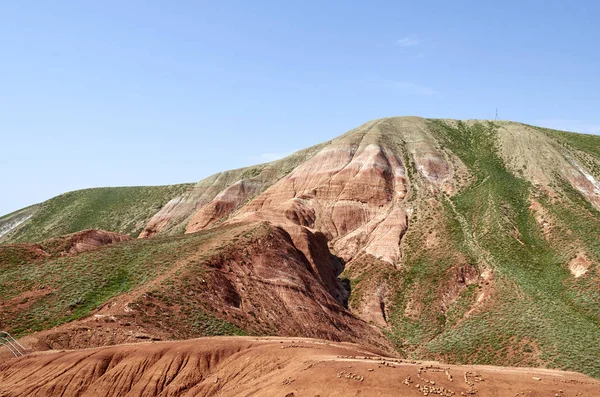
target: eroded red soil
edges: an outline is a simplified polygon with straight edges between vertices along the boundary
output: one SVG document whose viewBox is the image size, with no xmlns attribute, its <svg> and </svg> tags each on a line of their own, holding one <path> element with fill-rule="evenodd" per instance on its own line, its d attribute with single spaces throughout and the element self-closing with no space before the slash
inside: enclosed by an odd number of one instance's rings
<svg viewBox="0 0 600 397">
<path fill-rule="evenodd" d="M 144 343 L 71 351 L 54 351 L 34 354 L 0 364 L 0 395 L 5 396 L 246 396 L 252 395 L 290 397 L 311 396 L 488 396 L 600 396 L 600 381 L 576 373 L 538 369 L 448 365 L 430 362 L 411 362 L 379 356 L 356 345 L 329 342 L 311 339 L 232 337 L 223 337 L 171 342 Z"/>
</svg>

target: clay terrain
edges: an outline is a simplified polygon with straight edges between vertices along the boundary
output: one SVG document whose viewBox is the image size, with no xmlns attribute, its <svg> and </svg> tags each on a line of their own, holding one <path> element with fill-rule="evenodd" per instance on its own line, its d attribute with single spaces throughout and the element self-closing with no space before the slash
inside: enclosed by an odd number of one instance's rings
<svg viewBox="0 0 600 397">
<path fill-rule="evenodd" d="M 5 396 L 213 396 L 311 396 L 565 396 L 596 396 L 600 390 L 600 381 L 575 373 L 552 370 L 481 366 L 460 366 L 393 358 L 378 355 L 357 345 L 334 343 L 321 340 L 284 338 L 220 337 L 174 342 L 143 343 L 85 350 L 36 353 L 0 366 L 0 395 Z"/>
<path fill-rule="evenodd" d="M 371 121 L 336 138 L 270 163 L 218 173 L 194 184 L 151 187 L 101 188 L 70 192 L 0 218 L 0 330 L 10 332 L 33 354 L 13 359 L 7 348 L 0 348 L 5 393 L 52 395 L 103 394 L 109 378 L 122 383 L 131 395 L 175 395 L 178 386 L 192 395 L 234 395 L 266 385 L 261 395 L 358 395 L 416 394 L 446 392 L 486 395 L 593 395 L 594 380 L 570 373 L 476 367 L 488 365 L 573 371 L 600 379 L 600 137 L 552 130 L 508 121 L 454 120 L 396 117 Z M 401 360 L 402 364 L 369 366 L 371 361 L 337 357 L 359 355 L 358 349 Z M 268 342 L 260 337 L 316 338 L 333 344 L 303 341 L 312 348 L 285 348 L 287 339 Z M 420 365 L 409 361 L 440 362 L 426 371 L 436 385 L 417 377 Z M 201 341 L 193 337 L 239 336 L 247 339 Z M 62 386 L 41 386 L 55 376 Z M 278 369 L 267 363 L 287 359 Z M 323 389 L 330 382 L 340 388 Z M 208 376 L 219 372 L 219 382 Z"/>
</svg>

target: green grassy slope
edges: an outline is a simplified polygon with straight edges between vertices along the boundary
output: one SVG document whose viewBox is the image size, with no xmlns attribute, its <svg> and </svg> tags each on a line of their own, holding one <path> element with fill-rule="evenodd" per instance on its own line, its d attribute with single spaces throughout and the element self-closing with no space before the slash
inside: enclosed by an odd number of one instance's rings
<svg viewBox="0 0 600 397">
<path fill-rule="evenodd" d="M 165 203 L 189 189 L 192 185 L 188 184 L 179 185 L 148 187 L 123 187 L 86 189 L 63 194 L 35 206 L 33 216 L 19 227 L 5 235 L 0 242 L 34 242 L 87 229 L 103 229 L 136 237 L 150 219 Z"/>
<path fill-rule="evenodd" d="M 213 249 L 207 246 L 217 241 L 221 244 L 228 244 L 222 241 L 223 236 L 229 229 L 233 229 L 233 236 L 247 231 L 242 227 L 207 231 L 188 235 L 155 238 L 151 240 L 137 239 L 122 242 L 74 256 L 58 257 L 37 257 L 23 246 L 15 245 L 0 246 L 0 298 L 0 329 L 6 330 L 18 336 L 45 329 L 88 316 L 92 311 L 112 298 L 146 284 L 176 266 L 195 265 L 195 276 L 202 275 L 202 267 L 198 259 L 199 254 L 210 256 Z M 194 313 L 204 319 L 196 336 L 229 333 L 241 333 L 239 329 L 196 308 Z"/>
<path fill-rule="evenodd" d="M 525 180 L 511 174 L 498 154 L 496 135 L 497 126 L 490 122 L 468 124 L 459 122 L 455 125 L 432 119 L 429 127 L 444 147 L 455 153 L 477 178 L 472 184 L 452 197 L 438 197 L 442 205 L 436 217 L 438 232 L 443 233 L 444 245 L 435 249 L 414 249 L 423 246 L 424 233 L 414 232 L 407 236 L 406 267 L 398 276 L 402 285 L 392 319 L 392 335 L 401 348 L 415 355 L 462 363 L 525 365 L 542 365 L 579 371 L 600 377 L 600 332 L 599 289 L 590 285 L 599 278 L 594 269 L 581 280 L 574 279 L 566 266 L 573 252 L 563 249 L 575 239 L 599 260 L 600 213 L 564 181 L 558 181 L 565 195 L 559 200 L 552 199 Z M 463 289 L 459 298 L 444 313 L 438 308 L 439 288 L 425 288 L 443 284 L 448 271 L 458 263 L 474 265 L 480 273 L 488 268 L 493 274 L 491 296 L 481 307 L 465 317 L 467 310 L 475 306 L 475 298 L 486 287 L 474 284 Z M 557 224 L 550 236 L 544 236 L 530 209 L 531 196 L 536 196 L 555 217 Z M 419 316 L 406 315 L 408 304 L 416 300 L 426 304 Z M 587 137 L 596 143 L 600 142 L 600 137 Z"/>
<path fill-rule="evenodd" d="M 0 217 L 0 243 L 6 241 L 14 234 L 14 230 L 21 226 L 26 222 L 30 220 L 40 208 L 40 204 L 36 204 L 16 211 Z"/>
</svg>

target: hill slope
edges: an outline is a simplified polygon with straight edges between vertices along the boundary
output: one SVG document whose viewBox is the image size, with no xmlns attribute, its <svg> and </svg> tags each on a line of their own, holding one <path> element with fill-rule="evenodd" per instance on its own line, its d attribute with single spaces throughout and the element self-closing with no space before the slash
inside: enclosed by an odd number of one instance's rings
<svg viewBox="0 0 600 397">
<path fill-rule="evenodd" d="M 66 193 L 44 202 L 7 215 L 0 218 L 0 242 L 4 243 L 25 242 L 35 242 L 54 237 L 87 229 L 104 229 L 137 237 L 140 232 L 152 216 L 166 204 L 169 199 L 190 189 L 192 185 L 173 185 L 171 186 L 100 188 L 88 189 Z"/>
<path fill-rule="evenodd" d="M 129 207 L 141 210 L 120 212 L 99 200 L 91 211 L 68 210 L 69 204 L 58 199 L 50 216 L 41 216 L 42 209 L 31 207 L 0 219 L 0 229 L 20 223 L 4 236 L 4 242 L 34 241 L 82 228 L 98 227 L 93 215 L 103 211 L 115 220 L 104 229 L 143 237 L 69 259 L 46 259 L 0 274 L 0 286 L 5 302 L 40 286 L 57 294 L 52 308 L 24 304 L 1 324 L 16 332 L 27 333 L 94 314 L 132 317 L 128 322 L 156 338 L 203 336 L 208 323 L 222 320 L 234 327 L 219 328 L 221 332 L 313 336 L 353 341 L 364 331 L 371 346 L 387 349 L 382 333 L 402 355 L 450 362 L 555 367 L 600 376 L 600 281 L 598 271 L 600 256 L 600 137 L 555 131 L 511 122 L 436 120 L 405 117 L 374 120 L 333 140 L 272 163 L 218 174 L 192 186 L 172 187 L 161 192 L 159 200 L 134 199 Z M 87 284 L 88 276 L 81 278 L 83 287 L 70 284 L 65 269 L 90 269 L 107 265 L 104 272 L 118 278 Z M 131 341 L 125 337 L 82 339 L 78 346 Z M 205 291 L 190 281 L 202 278 L 208 268 L 214 277 Z M 164 318 L 165 307 L 176 306 L 176 323 Z M 51 335 L 80 332 L 68 325 Z M 224 242 L 219 249 L 207 242 L 212 238 Z M 53 337 L 43 334 L 40 343 L 52 343 Z M 54 213 L 71 213 L 68 221 Z M 255 288 L 259 285 L 268 286 L 265 293 Z M 301 297 L 304 304 L 288 305 Z M 284 289 L 278 283 L 295 281 Z M 317 284 L 319 292 L 306 289 Z"/>
</svg>

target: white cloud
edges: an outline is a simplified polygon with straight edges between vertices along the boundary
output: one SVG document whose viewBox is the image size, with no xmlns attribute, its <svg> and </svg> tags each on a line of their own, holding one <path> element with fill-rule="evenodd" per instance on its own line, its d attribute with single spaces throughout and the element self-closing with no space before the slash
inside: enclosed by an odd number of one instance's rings
<svg viewBox="0 0 600 397">
<path fill-rule="evenodd" d="M 402 47 L 412 47 L 416 46 L 420 44 L 420 41 L 417 35 L 410 35 L 408 36 L 400 39 L 396 41 L 396 45 Z"/>
<path fill-rule="evenodd" d="M 536 120 L 533 124 L 544 127 L 558 130 L 600 135 L 600 124 L 596 123 L 591 123 L 585 122 L 578 120 L 556 119 L 546 119 L 542 120 Z"/>
</svg>

